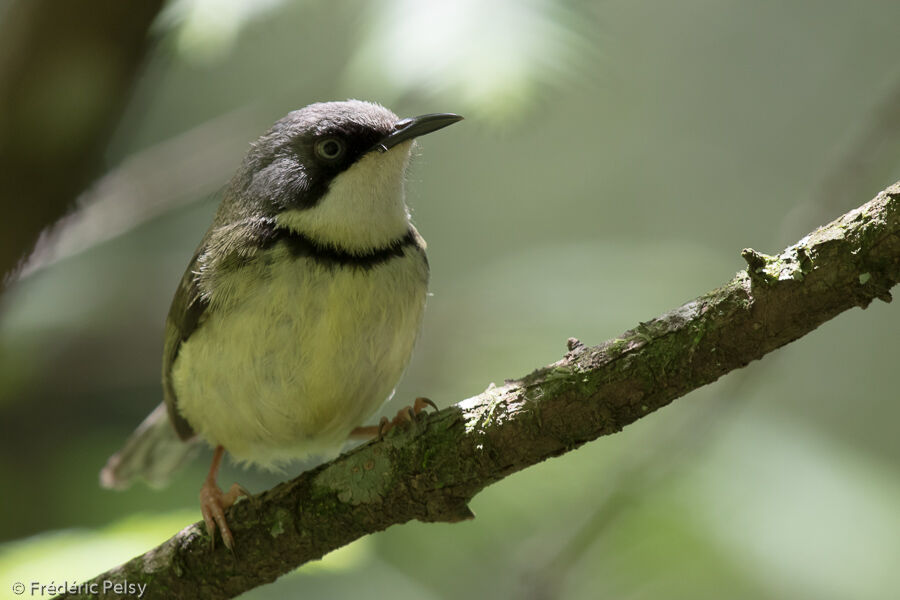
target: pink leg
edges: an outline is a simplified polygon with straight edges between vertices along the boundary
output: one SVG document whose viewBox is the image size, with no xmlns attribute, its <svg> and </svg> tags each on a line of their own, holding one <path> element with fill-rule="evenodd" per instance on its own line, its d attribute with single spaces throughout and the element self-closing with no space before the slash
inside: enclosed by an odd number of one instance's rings
<svg viewBox="0 0 900 600">
<path fill-rule="evenodd" d="M 237 483 L 233 484 L 227 493 L 223 493 L 217 484 L 217 475 L 225 450 L 223 446 L 216 446 L 209 472 L 200 490 L 200 498 L 201 510 L 207 531 L 210 537 L 212 547 L 214 547 L 216 526 L 221 533 L 224 544 L 229 550 L 233 550 L 234 544 L 234 539 L 223 513 L 241 496 L 251 497 L 249 492 Z"/>
</svg>

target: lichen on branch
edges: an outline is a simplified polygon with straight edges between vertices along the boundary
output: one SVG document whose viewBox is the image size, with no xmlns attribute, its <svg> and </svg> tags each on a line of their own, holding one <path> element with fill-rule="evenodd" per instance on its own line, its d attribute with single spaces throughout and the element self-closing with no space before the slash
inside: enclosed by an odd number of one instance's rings
<svg viewBox="0 0 900 600">
<path fill-rule="evenodd" d="M 811 233 L 775 257 L 747 248 L 742 253 L 749 266 L 724 285 L 594 348 L 569 338 L 566 353 L 559 361 L 430 415 L 423 414 L 407 428 L 393 429 L 385 438 L 362 446 L 232 508 L 227 516 L 237 543 L 237 557 L 220 546 L 213 551 L 201 523 L 190 525 L 160 546 L 92 580 L 147 583 L 145 598 L 230 598 L 288 572 L 358 538 L 410 520 L 453 522 L 473 518 L 467 504 L 480 490 L 510 474 L 619 430 L 676 399 L 802 336 L 847 309 L 867 306 L 875 299 L 890 301 L 890 289 L 900 281 L 900 184 L 893 185 L 870 202 Z"/>
</svg>

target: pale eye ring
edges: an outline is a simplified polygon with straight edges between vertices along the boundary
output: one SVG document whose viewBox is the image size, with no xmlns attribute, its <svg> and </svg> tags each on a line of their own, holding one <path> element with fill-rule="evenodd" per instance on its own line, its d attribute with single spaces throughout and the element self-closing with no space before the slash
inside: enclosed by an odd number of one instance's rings
<svg viewBox="0 0 900 600">
<path fill-rule="evenodd" d="M 333 161 L 342 156 L 345 150 L 345 144 L 341 139 L 334 137 L 328 137 L 316 142 L 314 149 L 317 156 L 327 161 Z"/>
</svg>

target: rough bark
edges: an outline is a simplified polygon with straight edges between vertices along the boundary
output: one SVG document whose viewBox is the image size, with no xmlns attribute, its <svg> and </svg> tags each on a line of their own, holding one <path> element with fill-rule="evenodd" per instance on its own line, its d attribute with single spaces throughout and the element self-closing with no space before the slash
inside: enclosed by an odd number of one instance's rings
<svg viewBox="0 0 900 600">
<path fill-rule="evenodd" d="M 569 350 L 561 360 L 414 422 L 409 428 L 393 430 L 383 440 L 369 443 L 231 509 L 228 515 L 238 548 L 235 556 L 219 545 L 213 551 L 201 524 L 192 524 L 160 546 L 89 581 L 99 587 L 126 581 L 147 586 L 143 598 L 231 598 L 359 538 L 409 520 L 453 522 L 473 518 L 467 504 L 480 490 L 514 472 L 572 450 L 586 442 L 616 432 L 683 395 L 798 338 L 847 309 L 866 306 L 874 299 L 890 301 L 889 291 L 900 279 L 900 182 L 870 202 L 810 234 L 775 257 L 748 249 L 742 252 L 749 266 L 725 285 L 601 345 L 589 348 L 570 338 Z M 73 594 L 69 598 L 93 596 Z"/>
</svg>

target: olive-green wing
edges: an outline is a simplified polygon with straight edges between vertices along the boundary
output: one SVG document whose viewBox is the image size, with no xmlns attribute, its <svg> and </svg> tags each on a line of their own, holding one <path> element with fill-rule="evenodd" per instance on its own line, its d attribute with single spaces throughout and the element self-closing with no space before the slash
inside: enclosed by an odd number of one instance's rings
<svg viewBox="0 0 900 600">
<path fill-rule="evenodd" d="M 194 436 L 195 431 L 178 410 L 177 399 L 172 379 L 172 370 L 182 344 L 201 326 L 215 282 L 216 274 L 222 274 L 243 268 L 251 262 L 259 251 L 271 246 L 279 240 L 274 220 L 260 217 L 249 217 L 230 223 L 215 223 L 207 233 L 186 269 L 172 302 L 166 324 L 162 375 L 165 401 L 169 417 L 180 438 L 186 440 Z"/>
<path fill-rule="evenodd" d="M 179 436 L 183 440 L 188 440 L 196 434 L 193 429 L 177 408 L 177 399 L 172 380 L 172 369 L 181 346 L 198 327 L 208 304 L 202 293 L 197 275 L 198 263 L 206 248 L 204 244 L 195 253 L 183 276 L 172 301 L 166 322 L 162 375 L 165 402 L 170 420 Z"/>
</svg>

